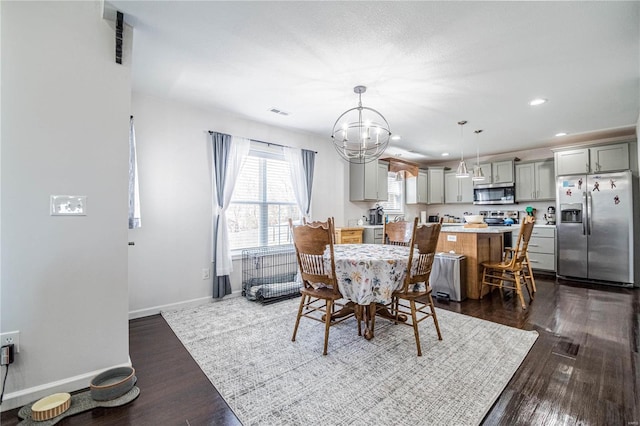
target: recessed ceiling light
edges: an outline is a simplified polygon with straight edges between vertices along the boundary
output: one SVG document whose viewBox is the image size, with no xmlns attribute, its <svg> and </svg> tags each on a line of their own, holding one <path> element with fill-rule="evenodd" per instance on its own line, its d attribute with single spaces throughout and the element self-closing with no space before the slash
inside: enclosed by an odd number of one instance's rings
<svg viewBox="0 0 640 426">
<path fill-rule="evenodd" d="M 390 138 L 393 140 L 400 140 L 401 138 L 401 136 L 399 135 L 394 135 Z"/>
<path fill-rule="evenodd" d="M 560 132 L 554 135 L 557 137 L 565 136 L 568 134 L 565 132 Z"/>
<path fill-rule="evenodd" d="M 538 98 L 531 100 L 529 103 L 530 106 L 536 106 L 541 105 L 547 102 L 547 99 L 539 98 Z"/>
<path fill-rule="evenodd" d="M 441 155 L 444 157 L 451 155 L 447 152 L 443 152 Z"/>
</svg>

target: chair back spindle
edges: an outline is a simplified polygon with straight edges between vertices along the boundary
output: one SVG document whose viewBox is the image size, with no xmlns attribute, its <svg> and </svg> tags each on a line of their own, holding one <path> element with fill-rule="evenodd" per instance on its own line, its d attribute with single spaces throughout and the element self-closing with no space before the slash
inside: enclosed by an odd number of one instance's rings
<svg viewBox="0 0 640 426">
<path fill-rule="evenodd" d="M 415 229 L 417 222 L 417 218 L 415 218 L 413 222 L 403 221 L 385 223 L 383 227 L 383 244 L 393 245 L 409 246 L 413 235 L 413 230 Z"/>
</svg>

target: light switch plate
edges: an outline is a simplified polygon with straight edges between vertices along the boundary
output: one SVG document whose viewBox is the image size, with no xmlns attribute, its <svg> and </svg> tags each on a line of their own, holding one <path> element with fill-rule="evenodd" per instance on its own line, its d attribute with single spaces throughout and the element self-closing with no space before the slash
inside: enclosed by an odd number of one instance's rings
<svg viewBox="0 0 640 426">
<path fill-rule="evenodd" d="M 87 213 L 87 196 L 62 195 L 50 195 L 50 215 L 55 216 L 85 216 Z"/>
</svg>

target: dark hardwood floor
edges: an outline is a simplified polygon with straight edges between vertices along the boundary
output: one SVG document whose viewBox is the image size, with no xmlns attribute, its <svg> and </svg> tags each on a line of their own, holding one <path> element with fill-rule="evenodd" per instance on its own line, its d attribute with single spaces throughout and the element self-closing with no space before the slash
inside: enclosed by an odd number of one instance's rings
<svg viewBox="0 0 640 426">
<path fill-rule="evenodd" d="M 438 307 L 519 328 L 538 331 L 540 335 L 527 357 L 485 418 L 484 425 L 638 425 L 640 421 L 639 408 L 640 380 L 638 347 L 640 340 L 640 291 L 569 282 L 557 282 L 552 278 L 537 277 L 538 291 L 535 300 L 524 312 L 510 293 L 501 298 L 498 291 L 481 301 L 469 300 L 462 303 L 437 302 Z M 240 423 L 161 317 L 158 315 L 130 321 L 130 356 L 137 373 L 141 394 L 132 404 L 116 408 L 103 408 L 64 419 L 59 425 L 235 425 Z M 18 424 L 17 409 L 2 414 L 1 423 L 8 426 Z"/>
</svg>

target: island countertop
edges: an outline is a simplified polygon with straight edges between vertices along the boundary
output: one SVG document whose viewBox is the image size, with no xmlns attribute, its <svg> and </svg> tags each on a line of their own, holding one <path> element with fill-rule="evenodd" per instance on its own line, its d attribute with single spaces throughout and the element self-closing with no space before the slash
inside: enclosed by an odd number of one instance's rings
<svg viewBox="0 0 640 426">
<path fill-rule="evenodd" d="M 519 230 L 519 226 L 491 226 L 483 228 L 466 228 L 463 226 L 447 226 L 441 228 L 441 233 L 465 233 L 484 234 L 488 233 L 495 234 L 499 234 L 507 232 L 511 232 Z"/>
</svg>

